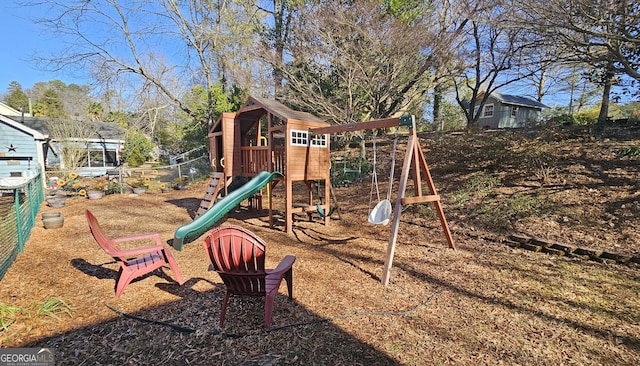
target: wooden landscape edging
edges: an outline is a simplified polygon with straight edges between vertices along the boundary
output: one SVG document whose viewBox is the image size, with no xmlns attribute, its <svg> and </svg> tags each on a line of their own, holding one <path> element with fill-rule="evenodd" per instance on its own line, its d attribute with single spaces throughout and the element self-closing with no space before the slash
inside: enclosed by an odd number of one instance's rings
<svg viewBox="0 0 640 366">
<path fill-rule="evenodd" d="M 596 261 L 601 263 L 610 264 L 618 263 L 623 264 L 635 263 L 640 265 L 640 255 L 635 255 L 610 252 L 593 248 L 577 247 L 569 245 L 521 235 L 512 234 L 508 236 L 508 239 L 503 243 L 513 248 L 520 248 L 536 252 L 542 252 L 557 255 Z"/>
<path fill-rule="evenodd" d="M 623 264 L 627 265 L 636 264 L 640 264 L 640 254 L 632 255 L 633 254 L 618 253 L 597 249 L 575 246 L 519 234 L 514 234 L 508 235 L 506 239 L 487 237 L 480 234 L 466 233 L 466 235 L 476 238 L 506 245 L 512 248 L 518 248 L 530 251 L 586 260 L 590 260 L 605 264 Z M 421 224 L 414 223 L 416 226 Z"/>
</svg>

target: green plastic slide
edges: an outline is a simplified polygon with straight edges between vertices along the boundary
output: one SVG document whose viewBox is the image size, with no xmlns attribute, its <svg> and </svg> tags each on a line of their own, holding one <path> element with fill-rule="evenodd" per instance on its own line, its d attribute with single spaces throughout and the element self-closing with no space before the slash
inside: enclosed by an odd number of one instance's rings
<svg viewBox="0 0 640 366">
<path fill-rule="evenodd" d="M 210 228 L 227 213 L 238 205 L 244 200 L 250 197 L 258 192 L 275 178 L 284 176 L 278 172 L 271 173 L 263 170 L 250 180 L 213 204 L 213 206 L 192 221 L 176 229 L 173 240 L 172 246 L 177 250 L 181 251 L 186 238 L 198 236 Z"/>
</svg>

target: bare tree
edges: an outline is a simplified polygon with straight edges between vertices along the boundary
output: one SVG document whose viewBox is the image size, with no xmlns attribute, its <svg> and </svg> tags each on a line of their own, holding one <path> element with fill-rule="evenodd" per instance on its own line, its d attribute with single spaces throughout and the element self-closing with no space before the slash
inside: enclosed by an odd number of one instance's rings
<svg viewBox="0 0 640 366">
<path fill-rule="evenodd" d="M 157 88 L 173 104 L 195 119 L 197 114 L 184 102 L 181 93 L 194 84 L 204 84 L 210 90 L 220 80 L 234 82 L 234 73 L 239 74 L 235 66 L 243 48 L 252 42 L 256 35 L 254 27 L 255 17 L 247 13 L 249 2 L 226 0 L 213 1 L 197 0 L 145 0 L 137 1 L 105 0 L 42 0 L 28 5 L 48 8 L 47 17 L 37 21 L 51 32 L 61 35 L 60 39 L 70 42 L 61 54 L 43 57 L 39 59 L 49 69 L 76 68 L 97 71 L 103 82 L 117 82 L 118 78 L 129 78 L 133 91 L 145 85 Z M 183 87 L 177 89 L 165 80 L 180 79 Z M 203 123 L 212 123 L 212 114 L 208 113 Z M 214 101 L 210 98 L 208 102 L 210 112 Z"/>
<path fill-rule="evenodd" d="M 98 123 L 89 123 L 66 119 L 51 119 L 46 121 L 46 126 L 52 139 L 57 145 L 58 151 L 61 161 L 61 168 L 64 169 L 74 171 L 85 164 L 88 156 L 87 152 L 89 139 L 95 136 L 98 129 Z"/>
<path fill-rule="evenodd" d="M 70 84 L 59 93 L 59 94 L 64 103 L 64 108 L 66 113 L 71 119 L 80 120 L 85 120 L 89 117 L 87 111 L 92 100 L 91 95 L 90 87 L 87 85 Z"/>
<path fill-rule="evenodd" d="M 527 86 L 526 90 L 532 90 L 525 95 L 542 103 L 545 96 L 555 91 L 564 86 L 563 81 L 571 70 L 559 63 L 559 59 L 556 55 L 555 50 L 542 46 L 530 51 L 530 56 L 531 64 L 522 65 L 521 70 L 522 74 L 529 75 L 519 84 Z"/>
<path fill-rule="evenodd" d="M 382 2 L 358 0 L 351 2 L 324 2 L 308 4 L 301 8 L 286 49 L 288 63 L 275 56 L 270 61 L 275 69 L 282 73 L 286 84 L 286 99 L 297 108 L 311 112 L 333 123 L 347 123 L 390 116 L 397 113 L 422 111 L 426 92 L 432 84 L 438 64 L 445 57 L 438 57 L 445 54 L 454 43 L 457 29 L 453 23 L 444 28 L 439 25 L 432 9 L 425 8 L 420 17 L 407 22 L 389 12 Z"/>
<path fill-rule="evenodd" d="M 465 112 L 469 129 L 479 128 L 479 119 L 490 94 L 499 89 L 536 74 L 545 63 L 532 58 L 532 53 L 540 43 L 534 33 L 530 32 L 525 28 L 511 26 L 507 19 L 511 16 L 511 10 L 501 2 L 489 0 L 477 3 L 480 7 L 467 24 L 466 33 L 466 39 L 459 51 L 457 57 L 465 63 L 463 72 L 457 75 L 452 72 L 455 91 L 456 101 Z"/>
<path fill-rule="evenodd" d="M 266 30 L 263 40 L 263 49 L 267 52 L 272 53 L 271 58 L 275 60 L 280 64 L 284 63 L 286 46 L 289 44 L 289 40 L 293 25 L 293 20 L 298 10 L 303 4 L 304 0 L 274 0 L 268 3 L 271 7 L 262 6 L 258 3 L 258 9 L 271 17 L 273 21 L 273 25 Z M 273 93 L 277 98 L 282 97 L 283 83 L 284 76 L 281 68 L 275 67 L 272 72 L 273 74 Z"/>
<path fill-rule="evenodd" d="M 602 88 L 586 79 L 583 74 L 589 70 L 587 66 L 574 65 L 569 70 L 569 74 L 561 81 L 567 86 L 563 89 L 569 92 L 569 114 L 579 113 L 583 108 L 592 103 L 592 102 L 597 96 L 597 95 L 602 93 Z"/>
<path fill-rule="evenodd" d="M 526 24 L 544 37 L 549 45 L 555 47 L 558 53 L 566 54 L 566 60 L 589 65 L 591 69 L 592 80 L 603 86 L 599 119 L 600 124 L 607 119 L 610 90 L 616 81 L 616 75 L 625 74 L 640 83 L 640 7 L 636 1 L 628 0 L 550 0 L 544 1 L 513 2 L 514 8 L 520 9 L 518 18 L 521 24 Z"/>
<path fill-rule="evenodd" d="M 546 35 L 560 48 L 571 55 L 572 59 L 581 62 L 594 63 L 611 62 L 614 73 L 623 73 L 640 82 L 640 6 L 636 1 L 628 0 L 550 0 L 545 2 L 531 1 L 520 3 L 518 7 L 523 9 L 524 21 L 536 26 L 537 31 Z"/>
</svg>

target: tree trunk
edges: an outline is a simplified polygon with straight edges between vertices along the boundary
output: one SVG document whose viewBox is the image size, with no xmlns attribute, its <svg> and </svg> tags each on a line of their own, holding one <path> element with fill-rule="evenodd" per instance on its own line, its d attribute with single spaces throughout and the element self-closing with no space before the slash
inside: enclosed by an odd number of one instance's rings
<svg viewBox="0 0 640 366">
<path fill-rule="evenodd" d="M 602 97 L 600 110 L 596 126 L 594 126 L 594 133 L 598 134 L 602 132 L 606 123 L 608 117 L 608 113 L 610 98 L 610 94 L 612 86 L 614 73 L 607 71 L 604 80 Z"/>
<path fill-rule="evenodd" d="M 604 82 L 603 94 L 602 95 L 600 112 L 598 118 L 598 124 L 605 124 L 608 117 L 608 113 L 610 98 L 610 93 L 612 85 L 612 75 L 608 73 Z"/>
<path fill-rule="evenodd" d="M 443 97 L 443 91 L 444 87 L 442 83 L 438 83 L 434 88 L 433 105 L 433 119 L 436 129 L 444 130 L 444 123 L 443 119 L 441 115 L 441 104 Z"/>
</svg>

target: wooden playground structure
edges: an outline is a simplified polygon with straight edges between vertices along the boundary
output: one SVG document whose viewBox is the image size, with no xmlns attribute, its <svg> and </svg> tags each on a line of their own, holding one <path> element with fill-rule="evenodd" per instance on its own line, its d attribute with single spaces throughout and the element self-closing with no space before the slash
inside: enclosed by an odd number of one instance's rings
<svg viewBox="0 0 640 366">
<path fill-rule="evenodd" d="M 283 177 L 274 180 L 267 185 L 266 192 L 268 196 L 270 225 L 274 225 L 273 216 L 273 201 L 270 196 L 277 184 L 284 182 L 286 192 L 285 229 L 288 234 L 292 234 L 293 215 L 308 210 L 313 199 L 312 183 L 319 180 L 330 181 L 330 155 L 329 142 L 325 135 L 311 141 L 313 146 L 308 146 L 309 129 L 330 126 L 309 113 L 295 111 L 276 101 L 251 96 L 237 113 L 224 113 L 212 127 L 209 132 L 209 149 L 211 162 L 214 172 L 207 194 L 198 212 L 208 209 L 208 205 L 217 198 L 218 194 L 229 187 L 235 179 L 241 177 L 249 179 L 264 171 L 281 173 Z M 309 204 L 294 203 L 292 199 L 294 182 L 304 182 L 309 189 Z M 249 199 L 252 206 L 261 209 L 264 193 L 260 193 Z M 325 197 L 329 197 L 331 185 L 325 185 Z M 330 222 L 328 215 L 324 223 Z M 330 206 L 325 204 L 326 210 Z"/>
<path fill-rule="evenodd" d="M 274 187 L 282 181 L 285 186 L 285 230 L 289 236 L 293 234 L 294 214 L 316 211 L 324 220 L 325 225 L 330 223 L 330 198 L 332 194 L 330 178 L 331 163 L 329 135 L 364 130 L 373 130 L 404 126 L 408 127 L 410 131 L 391 222 L 391 230 L 382 279 L 384 285 L 388 286 L 403 205 L 433 202 L 450 249 L 455 248 L 442 206 L 417 137 L 414 116 L 405 116 L 344 125 L 329 125 L 309 113 L 295 111 L 276 101 L 251 96 L 237 113 L 224 113 L 209 131 L 209 152 L 214 173 L 197 215 L 205 212 L 221 193 L 226 191 L 235 180 L 240 178 L 249 179 L 264 171 L 281 173 L 282 177 L 273 180 L 265 186 L 269 207 L 269 224 L 274 226 L 272 193 Z M 305 202 L 294 202 L 293 184 L 301 181 L 307 189 Z M 263 195 L 262 191 L 249 199 L 251 207 L 262 209 Z M 314 204 L 314 188 L 318 183 L 323 189 L 323 202 Z M 412 196 L 406 196 L 408 183 L 410 176 L 414 187 Z M 429 193 L 423 192 L 422 182 L 427 184 Z"/>
</svg>

